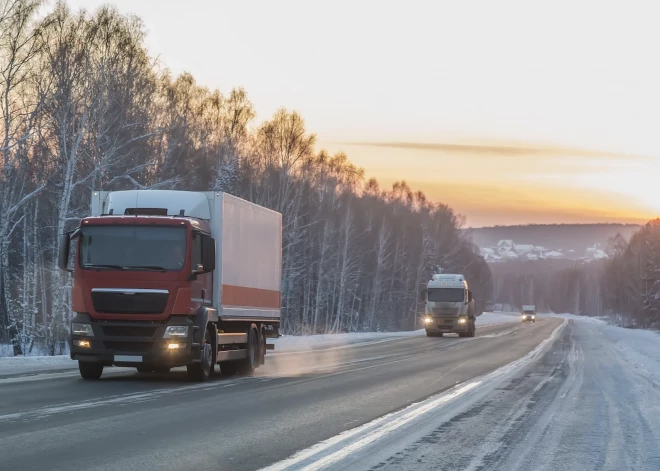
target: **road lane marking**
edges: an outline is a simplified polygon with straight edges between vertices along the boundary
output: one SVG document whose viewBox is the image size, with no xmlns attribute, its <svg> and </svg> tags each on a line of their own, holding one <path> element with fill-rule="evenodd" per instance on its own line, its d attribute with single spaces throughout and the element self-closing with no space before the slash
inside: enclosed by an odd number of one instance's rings
<svg viewBox="0 0 660 471">
<path fill-rule="evenodd" d="M 38 419 L 52 415 L 79 411 L 111 404 L 118 404 L 122 405 L 150 401 L 166 396 L 196 390 L 207 390 L 227 388 L 240 384 L 265 382 L 275 379 L 292 377 L 290 372 L 286 372 L 259 376 L 238 378 L 234 380 L 189 385 L 173 388 L 162 388 L 144 392 L 116 395 L 107 397 L 26 410 L 14 413 L 0 415 L 0 422 L 23 420 Z M 426 357 L 435 355 L 440 352 L 468 346 L 466 342 L 456 342 L 451 343 L 445 348 L 437 349 L 429 353 L 401 358 L 386 362 L 379 362 L 373 365 L 360 366 L 330 373 L 319 377 L 319 379 L 331 376 L 350 373 L 384 366 L 405 361 L 413 361 Z M 368 361 L 375 361 L 400 356 L 398 353 L 368 358 L 361 358 L 345 362 L 324 364 L 298 368 L 298 373 L 310 373 L 329 368 L 338 368 L 355 365 L 359 365 Z"/>
<path fill-rule="evenodd" d="M 355 428 L 347 430 L 335 436 L 294 454 L 286 459 L 263 468 L 259 471 L 286 471 L 291 470 L 316 471 L 339 463 L 353 454 L 354 455 L 388 435 L 408 426 L 425 415 L 474 390 L 479 386 L 505 379 L 540 357 L 554 342 L 568 323 L 565 319 L 561 324 L 552 331 L 549 337 L 544 340 L 526 355 L 491 372 L 464 383 L 460 383 L 446 391 L 421 402 L 412 404 L 401 410 L 387 414 Z"/>
<path fill-rule="evenodd" d="M 413 404 L 400 411 L 388 414 L 363 425 L 347 431 L 302 451 L 297 453 L 292 457 L 264 468 L 260 471 L 282 471 L 291 469 L 312 470 L 321 469 L 342 459 L 354 452 L 372 443 L 387 434 L 409 423 L 422 415 L 478 386 L 481 382 L 477 381 L 453 388 L 439 397 Z M 317 455 L 330 450 L 337 445 L 360 434 L 365 434 L 365 436 L 350 444 L 326 455 L 312 463 L 304 464 L 303 462 Z M 294 468 L 297 464 L 303 466 Z"/>
</svg>

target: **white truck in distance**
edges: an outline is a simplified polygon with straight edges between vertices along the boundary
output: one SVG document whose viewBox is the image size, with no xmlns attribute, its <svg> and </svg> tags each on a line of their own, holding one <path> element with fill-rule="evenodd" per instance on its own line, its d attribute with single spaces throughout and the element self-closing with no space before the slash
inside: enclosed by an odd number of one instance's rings
<svg viewBox="0 0 660 471">
<path fill-rule="evenodd" d="M 458 333 L 460 337 L 474 337 L 476 333 L 476 325 L 475 302 L 463 274 L 434 274 L 431 280 L 427 283 L 427 287 L 420 294 L 420 300 L 425 302 L 425 308 L 424 325 L 427 337 L 442 337 L 444 333 Z"/>
<path fill-rule="evenodd" d="M 522 305 L 521 319 L 523 322 L 528 321 L 535 322 L 536 313 L 535 309 L 535 305 Z"/>
</svg>

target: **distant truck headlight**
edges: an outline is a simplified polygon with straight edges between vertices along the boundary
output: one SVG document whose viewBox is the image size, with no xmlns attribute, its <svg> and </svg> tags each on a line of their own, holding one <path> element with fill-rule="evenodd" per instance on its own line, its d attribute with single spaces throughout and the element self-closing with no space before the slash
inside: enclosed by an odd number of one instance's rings
<svg viewBox="0 0 660 471">
<path fill-rule="evenodd" d="M 535 320 L 535 315 L 532 315 L 531 318 L 533 320 Z"/>
<path fill-rule="evenodd" d="M 188 336 L 188 326 L 168 326 L 163 336 L 163 338 L 167 339 L 172 338 L 183 338 Z"/>
<path fill-rule="evenodd" d="M 424 323 L 432 323 L 432 321 L 433 321 L 431 317 L 428 316 L 424 318 Z"/>
<path fill-rule="evenodd" d="M 462 317 L 458 319 L 458 324 L 465 324 L 467 321 L 467 319 L 463 317 Z"/>
<path fill-rule="evenodd" d="M 93 330 L 91 324 L 72 323 L 71 328 L 72 334 L 76 335 L 92 337 L 94 336 Z"/>
</svg>

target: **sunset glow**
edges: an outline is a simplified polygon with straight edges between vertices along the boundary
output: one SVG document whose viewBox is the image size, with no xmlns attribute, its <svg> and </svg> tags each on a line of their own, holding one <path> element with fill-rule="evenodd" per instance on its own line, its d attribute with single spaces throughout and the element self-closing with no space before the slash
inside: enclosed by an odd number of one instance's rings
<svg viewBox="0 0 660 471">
<path fill-rule="evenodd" d="M 655 176 L 660 175 L 660 91 L 660 69 L 653 58 L 660 39 L 653 2 L 554 1 L 541 5 L 521 0 L 446 2 L 412 1 L 398 7 L 376 2 L 339 1 L 313 6 L 304 1 L 248 2 L 193 0 L 186 3 L 187 12 L 205 12 L 192 22 L 182 15 L 179 1 L 113 0 L 119 11 L 139 14 L 148 30 L 147 45 L 175 73 L 190 71 L 204 85 L 227 92 L 234 86 L 245 86 L 261 120 L 268 119 L 280 105 L 301 112 L 309 131 L 317 133 L 319 148 L 346 152 L 353 162 L 365 168 L 367 177 L 376 177 L 383 188 L 400 179 L 465 215 L 470 225 L 546 222 L 645 221 L 660 213 Z M 505 147 L 493 152 L 453 148 L 447 144 L 481 145 L 483 141 L 524 145 L 523 151 Z M 74 0 L 71 6 L 95 9 L 107 0 Z"/>
</svg>

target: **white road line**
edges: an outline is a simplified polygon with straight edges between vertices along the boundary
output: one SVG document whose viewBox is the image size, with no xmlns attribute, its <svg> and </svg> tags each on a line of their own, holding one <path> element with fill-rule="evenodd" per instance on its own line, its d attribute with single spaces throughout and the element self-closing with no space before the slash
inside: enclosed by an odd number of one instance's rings
<svg viewBox="0 0 660 471">
<path fill-rule="evenodd" d="M 262 469 L 262 471 L 282 471 L 291 469 L 312 470 L 321 469 L 342 459 L 354 452 L 372 443 L 387 434 L 407 424 L 436 407 L 455 398 L 479 385 L 478 381 L 462 385 L 452 389 L 438 397 L 419 403 L 413 404 L 400 411 L 388 414 L 365 424 L 345 432 L 302 451 L 297 453 L 292 457 Z M 305 464 L 303 462 L 321 453 L 329 451 L 338 444 L 361 434 L 365 436 L 350 444 L 336 451 L 330 453 L 311 463 Z M 297 469 L 296 465 L 304 466 Z"/>
<path fill-rule="evenodd" d="M 350 429 L 304 450 L 299 451 L 289 458 L 261 469 L 260 471 L 275 471 L 302 470 L 307 471 L 324 469 L 340 462 L 351 455 L 356 453 L 391 433 L 409 425 L 423 416 L 471 391 L 481 385 L 489 383 L 493 380 L 501 379 L 517 371 L 522 367 L 538 358 L 556 339 L 568 322 L 564 321 L 561 325 L 554 329 L 550 336 L 544 340 L 525 356 L 476 379 L 460 384 L 449 390 L 419 403 L 413 404 L 399 411 L 387 414 L 356 428 Z"/>
</svg>

